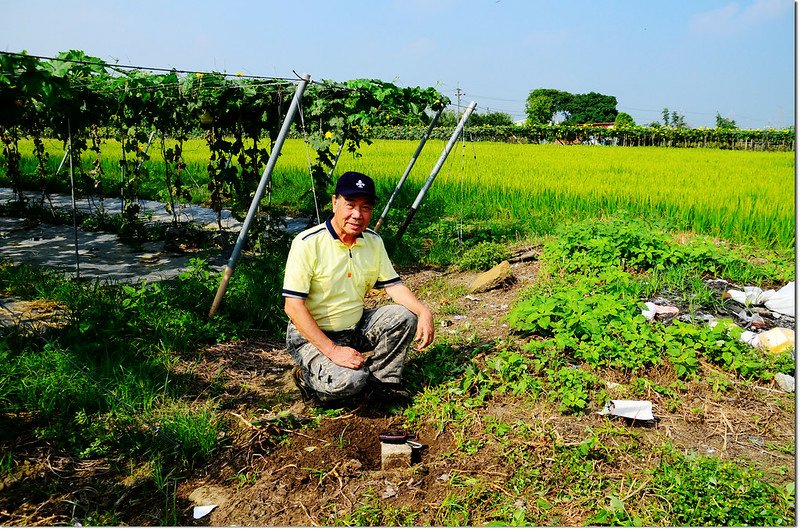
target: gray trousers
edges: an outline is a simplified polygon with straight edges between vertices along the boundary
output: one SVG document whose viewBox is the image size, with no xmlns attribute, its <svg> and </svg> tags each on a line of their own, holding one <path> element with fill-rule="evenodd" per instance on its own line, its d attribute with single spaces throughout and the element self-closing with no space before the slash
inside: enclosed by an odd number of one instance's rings
<svg viewBox="0 0 800 529">
<path fill-rule="evenodd" d="M 401 305 L 392 304 L 373 309 L 365 309 L 361 319 L 354 329 L 342 331 L 323 331 L 336 345 L 352 347 L 367 356 L 364 366 L 358 370 L 338 366 L 304 338 L 290 321 L 287 327 L 287 351 L 301 368 L 304 379 L 317 393 L 322 402 L 353 395 L 363 390 L 370 375 L 382 382 L 399 384 L 408 348 L 416 333 L 417 319 L 416 315 Z"/>
</svg>

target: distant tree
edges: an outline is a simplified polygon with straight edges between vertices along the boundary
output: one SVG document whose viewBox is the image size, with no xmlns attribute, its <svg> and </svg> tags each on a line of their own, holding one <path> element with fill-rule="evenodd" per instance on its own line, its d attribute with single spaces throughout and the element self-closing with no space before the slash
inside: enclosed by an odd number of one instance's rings
<svg viewBox="0 0 800 529">
<path fill-rule="evenodd" d="M 680 114 L 675 111 L 672 111 L 671 116 L 671 128 L 682 129 L 688 128 L 688 125 L 683 114 Z"/>
<path fill-rule="evenodd" d="M 672 128 L 681 129 L 689 128 L 684 115 L 680 114 L 676 111 L 670 111 L 666 106 L 662 111 L 662 117 L 664 122 L 664 126 Z"/>
<path fill-rule="evenodd" d="M 478 126 L 482 125 L 493 126 L 506 126 L 515 124 L 513 118 L 508 114 L 501 112 L 489 112 L 483 113 L 473 112 L 470 116 L 468 124 L 471 126 Z M 443 111 L 437 123 L 436 127 L 455 127 L 461 119 L 464 110 L 460 114 L 455 110 L 447 110 Z"/>
<path fill-rule="evenodd" d="M 574 96 L 571 93 L 556 89 L 539 88 L 531 91 L 526 101 L 526 110 L 527 120 L 529 124 L 546 124 L 553 123 L 558 112 L 566 112 L 566 108 Z"/>
<path fill-rule="evenodd" d="M 444 110 L 441 115 L 437 122 L 436 127 L 455 127 L 459 121 L 461 116 L 457 114 L 455 110 Z"/>
<path fill-rule="evenodd" d="M 723 117 L 717 111 L 716 118 L 716 128 L 721 129 L 736 129 L 738 128 L 735 120 Z"/>
<path fill-rule="evenodd" d="M 547 124 L 551 122 L 554 114 L 552 108 L 552 100 L 545 96 L 529 96 L 526 102 L 526 107 L 527 123 L 529 124 L 536 125 Z"/>
<path fill-rule="evenodd" d="M 513 125 L 514 123 L 513 119 L 509 114 L 501 112 L 489 112 L 485 113 L 473 113 L 470 117 L 469 125 L 504 126 Z"/>
<path fill-rule="evenodd" d="M 614 120 L 615 124 L 615 127 L 628 126 L 634 126 L 636 125 L 634 120 L 630 114 L 623 112 L 619 112 Z"/>
<path fill-rule="evenodd" d="M 614 122 L 618 113 L 616 108 L 617 100 L 615 96 L 604 95 L 596 92 L 590 92 L 586 94 L 578 94 L 573 96 L 565 109 L 568 115 L 565 124 L 570 124 L 574 125 L 587 123 L 610 122 Z"/>
</svg>

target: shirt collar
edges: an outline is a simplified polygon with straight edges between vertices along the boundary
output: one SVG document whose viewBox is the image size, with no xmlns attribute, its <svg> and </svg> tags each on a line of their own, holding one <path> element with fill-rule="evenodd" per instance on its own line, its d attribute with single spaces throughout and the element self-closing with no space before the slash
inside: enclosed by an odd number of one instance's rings
<svg viewBox="0 0 800 529">
<path fill-rule="evenodd" d="M 333 217 L 333 215 L 329 215 L 325 222 L 326 227 L 329 233 L 335 240 L 339 240 L 339 237 L 334 228 L 332 225 L 331 221 Z M 363 238 L 363 232 L 358 234 L 357 238 Z"/>
</svg>

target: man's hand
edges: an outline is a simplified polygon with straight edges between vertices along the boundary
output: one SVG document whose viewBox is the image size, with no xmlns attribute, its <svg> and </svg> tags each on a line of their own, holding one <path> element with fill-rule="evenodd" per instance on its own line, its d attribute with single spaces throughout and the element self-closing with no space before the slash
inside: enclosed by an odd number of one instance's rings
<svg viewBox="0 0 800 529">
<path fill-rule="evenodd" d="M 360 352 L 350 347 L 338 346 L 329 339 L 319 327 L 308 310 L 303 299 L 286 297 L 285 302 L 285 311 L 301 335 L 336 364 L 342 367 L 353 369 L 358 369 L 364 366 L 365 358 Z"/>
<path fill-rule="evenodd" d="M 425 304 L 421 303 L 411 291 L 403 283 L 398 283 L 385 287 L 387 294 L 392 298 L 394 302 L 404 306 L 416 314 L 418 319 L 415 339 L 417 342 L 416 350 L 422 350 L 433 342 L 435 334 L 434 320 L 432 312 Z"/>
<path fill-rule="evenodd" d="M 364 355 L 352 347 L 334 345 L 327 355 L 329 359 L 336 364 L 342 367 L 353 369 L 359 369 L 364 366 L 365 360 Z"/>
<path fill-rule="evenodd" d="M 416 347 L 416 350 L 420 351 L 429 345 L 434 340 L 435 329 L 433 316 L 431 311 L 424 306 L 424 310 L 421 311 L 418 317 L 415 339 L 418 343 Z"/>
</svg>

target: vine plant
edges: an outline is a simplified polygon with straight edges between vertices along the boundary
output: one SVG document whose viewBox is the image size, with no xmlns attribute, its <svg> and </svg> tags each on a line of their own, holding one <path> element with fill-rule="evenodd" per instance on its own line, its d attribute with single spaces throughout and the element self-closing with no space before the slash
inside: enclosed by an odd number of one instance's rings
<svg viewBox="0 0 800 529">
<path fill-rule="evenodd" d="M 0 54 L 0 136 L 3 142 L 6 172 L 21 200 L 22 186 L 19 164 L 18 139 L 33 136 L 40 188 L 45 196 L 47 157 L 41 137 L 46 133 L 67 142 L 70 128 L 72 153 L 82 191 L 103 194 L 111 190 L 103 189 L 105 170 L 100 163 L 104 134 L 114 135 L 122 144 L 120 191 L 125 219 L 133 222 L 139 212 L 138 202 L 140 185 L 147 176 L 146 145 L 151 134 L 157 131 L 164 159 L 169 208 L 176 223 L 178 203 L 191 198 L 183 183 L 183 143 L 190 133 L 203 132 L 211 152 L 208 165 L 210 200 L 221 228 L 221 210 L 229 206 L 236 217 L 244 217 L 288 109 L 295 84 L 285 80 L 270 81 L 236 78 L 217 73 L 179 76 L 174 71 L 161 76 L 137 70 L 124 71 L 73 49 L 49 61 L 18 54 Z M 306 137 L 317 156 L 311 169 L 319 199 L 324 201 L 335 160 L 334 144 L 344 145 L 356 156 L 363 141 L 369 143 L 378 125 L 426 125 L 430 118 L 425 109 L 437 110 L 450 102 L 432 88 L 403 88 L 377 80 L 358 79 L 344 83 L 324 82 L 311 84 L 304 95 L 310 125 Z M 82 153 L 89 150 L 93 152 L 92 168 L 87 172 L 80 162 Z"/>
</svg>

